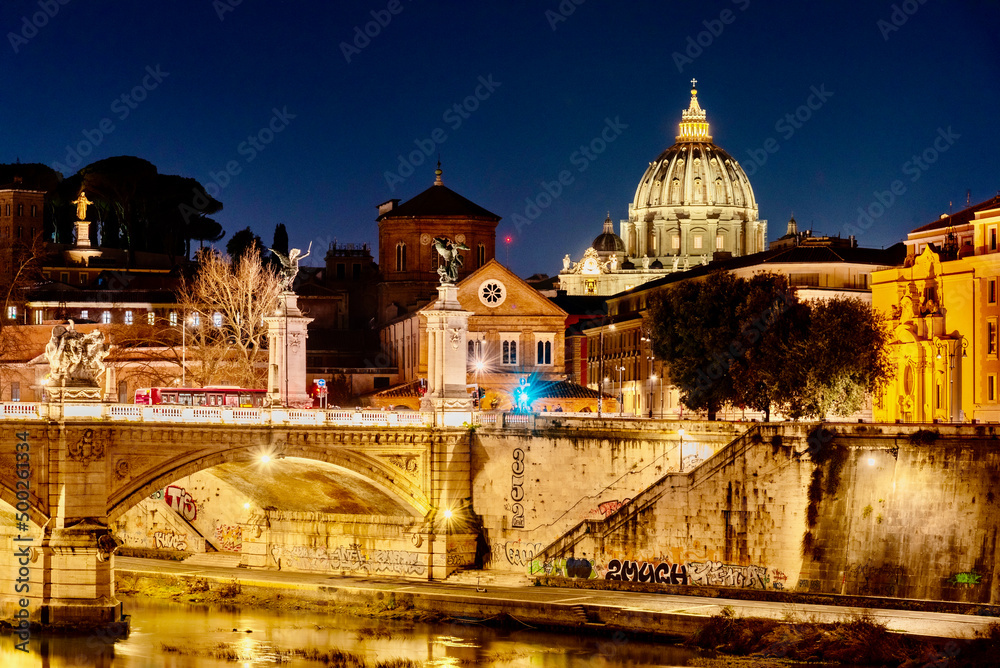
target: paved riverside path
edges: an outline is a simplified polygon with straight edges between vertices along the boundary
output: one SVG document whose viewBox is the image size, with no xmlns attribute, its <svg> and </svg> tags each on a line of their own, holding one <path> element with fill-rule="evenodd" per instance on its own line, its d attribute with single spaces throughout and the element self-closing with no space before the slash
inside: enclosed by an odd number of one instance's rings
<svg viewBox="0 0 1000 668">
<path fill-rule="evenodd" d="M 762 601 L 747 601 L 730 599 L 571 588 L 524 586 L 518 587 L 490 586 L 482 593 L 473 585 L 341 576 L 273 570 L 253 570 L 130 557 L 115 557 L 115 570 L 121 572 L 206 577 L 229 581 L 235 578 L 245 585 L 261 584 L 269 587 L 308 590 L 324 587 L 361 591 L 404 592 L 409 595 L 432 597 L 442 602 L 442 613 L 447 613 L 447 599 L 480 599 L 485 603 L 509 602 L 524 605 L 600 606 L 604 608 L 706 618 L 719 613 L 723 607 L 731 606 L 737 615 L 781 619 L 788 614 L 795 614 L 795 621 L 833 622 L 859 610 L 851 607 Z M 945 638 L 968 638 L 999 618 L 973 615 L 882 609 L 870 609 L 875 617 L 885 622 L 890 630 L 904 633 Z"/>
</svg>

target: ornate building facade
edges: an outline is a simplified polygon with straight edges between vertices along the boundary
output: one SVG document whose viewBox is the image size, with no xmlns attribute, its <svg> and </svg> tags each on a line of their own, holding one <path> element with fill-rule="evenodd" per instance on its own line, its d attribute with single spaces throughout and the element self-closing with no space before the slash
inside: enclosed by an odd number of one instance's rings
<svg viewBox="0 0 1000 668">
<path fill-rule="evenodd" d="M 640 180 L 629 208 L 629 218 L 620 222 L 620 236 L 614 235 L 609 215 L 604 229 L 582 260 L 574 264 L 568 255 L 563 260 L 564 268 L 560 275 L 560 288 L 571 294 L 611 295 L 676 271 L 683 271 L 721 257 L 749 255 L 766 249 L 767 221 L 758 219 L 758 208 L 747 174 L 733 157 L 713 142 L 706 113 L 699 105 L 696 89 L 692 89 L 689 108 L 683 112 L 676 141 L 651 162 Z"/>
</svg>

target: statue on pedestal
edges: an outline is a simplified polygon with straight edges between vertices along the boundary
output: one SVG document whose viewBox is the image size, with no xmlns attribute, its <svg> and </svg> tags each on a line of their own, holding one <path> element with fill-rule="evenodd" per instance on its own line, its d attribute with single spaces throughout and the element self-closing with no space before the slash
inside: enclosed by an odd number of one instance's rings
<svg viewBox="0 0 1000 668">
<path fill-rule="evenodd" d="M 441 284 L 453 284 L 457 282 L 459 273 L 459 269 L 463 266 L 463 259 L 459 251 L 462 250 L 469 250 L 469 248 L 462 243 L 452 241 L 445 237 L 436 237 L 433 242 L 436 250 L 444 259 L 444 264 L 438 267 L 437 272 L 439 275 Z"/>
<path fill-rule="evenodd" d="M 86 335 L 74 329 L 74 322 L 70 319 L 67 326 L 58 325 L 53 328 L 50 340 L 47 344 L 44 353 L 50 367 L 48 386 L 71 386 L 98 387 L 105 371 L 104 360 L 110 352 L 110 345 L 104 343 L 103 332 L 95 330 Z"/>
<path fill-rule="evenodd" d="M 281 285 L 282 291 L 290 291 L 293 283 L 299 271 L 299 262 L 310 255 L 311 251 L 311 241 L 305 254 L 301 254 L 300 249 L 295 248 L 291 248 L 287 256 L 280 252 L 273 249 L 269 249 L 273 254 L 277 256 L 282 265 L 281 273 Z"/>
<path fill-rule="evenodd" d="M 84 190 L 81 190 L 77 199 L 71 202 L 76 205 L 77 219 L 81 221 L 86 221 L 87 211 L 88 205 L 95 203 L 87 198 Z"/>
</svg>

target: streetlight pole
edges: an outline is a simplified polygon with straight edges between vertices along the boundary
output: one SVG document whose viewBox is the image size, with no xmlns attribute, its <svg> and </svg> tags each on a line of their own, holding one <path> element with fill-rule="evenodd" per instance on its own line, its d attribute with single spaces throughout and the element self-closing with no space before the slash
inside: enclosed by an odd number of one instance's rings
<svg viewBox="0 0 1000 668">
<path fill-rule="evenodd" d="M 619 366 L 619 392 L 618 396 L 619 406 L 619 412 L 620 416 L 623 415 L 624 404 L 623 397 L 623 383 L 622 385 L 623 372 L 626 368 L 623 366 Z"/>
</svg>

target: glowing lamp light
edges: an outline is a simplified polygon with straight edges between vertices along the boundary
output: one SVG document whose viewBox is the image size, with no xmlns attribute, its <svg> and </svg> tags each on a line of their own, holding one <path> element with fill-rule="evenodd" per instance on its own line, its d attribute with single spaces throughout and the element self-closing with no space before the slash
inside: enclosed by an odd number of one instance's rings
<svg viewBox="0 0 1000 668">
<path fill-rule="evenodd" d="M 510 244 L 512 241 L 512 237 L 509 235 L 505 237 L 505 243 Z"/>
<path fill-rule="evenodd" d="M 875 464 L 875 459 L 874 457 L 870 457 L 869 456 L 868 461 L 869 466 L 874 466 Z"/>
<path fill-rule="evenodd" d="M 485 366 L 484 362 L 480 360 L 475 363 L 475 367 L 476 371 L 482 372 L 485 368 Z"/>
<path fill-rule="evenodd" d="M 249 502 L 245 502 L 243 505 L 244 509 L 248 509 L 250 508 L 250 504 Z"/>
<path fill-rule="evenodd" d="M 269 463 L 271 459 L 270 456 L 265 454 L 261 456 L 261 462 L 265 464 Z"/>
<path fill-rule="evenodd" d="M 447 508 L 444 512 L 444 518 L 447 519 L 451 519 L 453 514 L 451 510 Z"/>
</svg>

